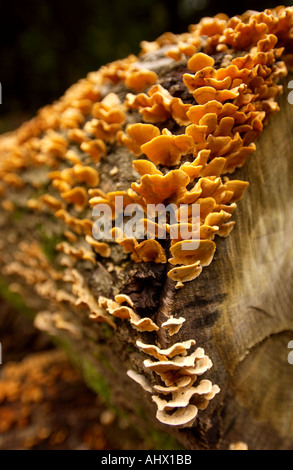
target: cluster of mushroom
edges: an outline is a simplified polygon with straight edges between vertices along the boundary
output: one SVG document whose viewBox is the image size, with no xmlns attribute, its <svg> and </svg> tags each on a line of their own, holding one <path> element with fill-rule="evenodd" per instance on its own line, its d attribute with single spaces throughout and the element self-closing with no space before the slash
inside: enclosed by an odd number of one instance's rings
<svg viewBox="0 0 293 470">
<path fill-rule="evenodd" d="M 211 381 L 204 379 L 200 381 L 198 385 L 193 385 L 199 375 L 200 376 L 212 366 L 210 359 L 204 353 L 203 348 L 198 348 L 191 354 L 185 356 L 186 352 L 183 346 L 188 347 L 195 342 L 191 341 L 183 343 L 177 343 L 167 350 L 151 349 L 146 345 L 139 343 L 139 347 L 148 354 L 154 355 L 159 361 L 147 360 L 144 361 L 144 366 L 159 375 L 164 385 L 154 385 L 153 389 L 157 394 L 153 395 L 152 399 L 156 404 L 158 409 L 156 416 L 158 420 L 164 424 L 180 427 L 190 427 L 194 422 L 197 416 L 198 410 L 205 410 L 209 403 L 220 390 L 217 385 L 213 385 Z M 180 352 L 175 352 L 177 346 Z M 158 396 L 163 394 L 164 398 Z"/>
<path fill-rule="evenodd" d="M 95 311 L 94 307 L 98 308 L 93 299 L 91 305 L 89 301 L 92 297 L 89 291 L 84 285 L 83 277 L 73 269 L 68 269 L 68 260 L 63 260 L 64 265 L 67 269 L 64 271 L 56 270 L 49 262 L 42 250 L 41 246 L 36 242 L 29 243 L 24 241 L 19 244 L 18 249 L 12 253 L 12 259 L 8 259 L 3 269 L 3 274 L 7 276 L 21 276 L 27 286 L 35 290 L 38 295 L 42 298 L 50 301 L 52 311 L 47 310 L 38 312 L 34 321 L 37 328 L 49 334 L 55 334 L 58 329 L 65 330 L 76 338 L 81 338 L 81 331 L 69 318 L 67 307 L 78 307 L 87 301 L 86 307 L 91 306 L 91 311 Z M 12 291 L 21 295 L 23 294 L 21 285 L 15 282 L 10 285 Z M 72 291 L 64 287 L 64 283 L 70 283 L 74 284 Z M 109 320 L 104 317 L 103 321 Z M 114 327 L 113 321 L 110 326 Z"/>
<path fill-rule="evenodd" d="M 37 242 L 29 243 L 24 241 L 19 244 L 18 249 L 12 253 L 12 259 L 8 259 L 3 269 L 3 274 L 10 276 L 21 275 L 27 285 L 31 286 L 42 296 L 48 298 L 52 298 L 57 292 L 58 281 L 62 281 L 62 274 L 53 267 L 49 262 L 41 248 L 41 247 Z M 59 296 L 62 292 L 61 290 Z"/>
<path fill-rule="evenodd" d="M 56 404 L 60 398 L 64 412 L 64 402 L 72 402 L 72 390 L 80 390 L 80 375 L 71 365 L 63 352 L 50 349 L 49 351 L 33 353 L 21 360 L 7 363 L 1 367 L 0 390 L 0 426 L 1 448 L 35 449 L 53 446 L 59 449 L 70 433 L 70 418 L 56 420 L 56 415 L 52 417 L 52 408 L 56 408 Z M 68 399 L 65 398 L 69 390 Z"/>
<path fill-rule="evenodd" d="M 132 327 L 136 330 L 141 332 L 145 332 L 158 331 L 159 328 L 156 324 L 151 318 L 147 317 L 142 318 L 136 313 L 134 308 L 134 304 L 130 296 L 123 294 L 119 294 L 115 296 L 115 300 L 108 299 L 100 295 L 98 302 L 99 306 L 105 309 L 108 313 L 114 317 L 122 319 L 128 319 Z"/>
<path fill-rule="evenodd" d="M 157 404 L 157 410 L 156 417 L 161 423 L 179 428 L 192 426 L 197 416 L 199 410 L 203 410 L 208 406 L 209 402 L 220 390 L 217 385 L 213 385 L 210 380 L 203 379 L 196 385 L 194 385 L 198 377 L 202 375 L 213 366 L 209 357 L 205 354 L 203 349 L 198 347 L 191 352 L 195 344 L 195 340 L 191 340 L 175 343 L 166 349 L 162 349 L 156 345 L 145 343 L 139 340 L 136 341 L 136 345 L 143 353 L 153 358 L 144 360 L 144 367 L 145 371 L 154 373 L 158 378 L 154 384 L 147 380 L 144 374 L 140 374 L 132 370 L 128 370 L 127 375 L 136 382 L 147 392 L 152 394 L 152 400 Z M 182 318 L 169 317 L 166 321 L 161 324 L 161 328 L 165 330 L 170 337 L 177 333 L 186 319 Z"/>
<path fill-rule="evenodd" d="M 262 12 L 249 10 L 242 14 L 229 18 L 226 14 L 222 13 L 218 14 L 213 17 L 203 17 L 198 24 L 193 24 L 189 26 L 189 32 L 177 35 L 167 32 L 152 42 L 144 41 L 141 44 L 142 53 L 143 55 L 155 52 L 160 49 L 165 49 L 165 55 L 177 61 L 193 55 L 199 49 L 203 49 L 206 53 L 210 54 L 215 51 L 225 53 L 229 53 L 231 49 L 238 51 L 244 51 L 255 45 L 262 38 L 264 34 L 273 34 L 278 37 L 282 46 L 292 45 L 289 32 L 292 26 L 292 18 L 293 16 L 292 7 L 285 7 L 281 5 L 271 9 L 267 9 Z"/>
<path fill-rule="evenodd" d="M 234 223 L 229 221 L 238 201 L 242 198 L 248 183 L 240 181 L 221 180 L 221 175 L 230 173 L 244 164 L 249 154 L 255 150 L 254 142 L 261 133 L 265 119 L 279 108 L 274 98 L 281 90 L 278 80 L 286 74 L 286 68 L 283 62 L 279 60 L 284 48 L 275 47 L 279 39 L 263 27 L 256 43 L 249 44 L 248 53 L 231 59 L 224 67 L 215 67 L 215 58 L 202 52 L 196 52 L 187 62 L 188 69 L 195 73 L 183 73 L 183 81 L 196 104 L 185 103 L 179 98 L 175 98 L 159 84 L 153 85 L 146 94 L 127 94 L 126 103 L 129 109 L 138 109 L 146 124 L 140 123 L 127 125 L 125 134 L 119 134 L 119 142 L 126 145 L 135 155 L 143 157 L 133 162 L 134 169 L 141 175 L 140 183 L 132 183 L 132 189 L 142 198 L 142 205 L 163 203 L 188 204 L 200 204 L 201 220 L 199 249 L 188 249 L 193 245 L 189 240 L 172 240 L 170 250 L 172 257 L 167 261 L 180 267 L 169 270 L 168 276 L 177 282 L 176 287 L 181 287 L 185 281 L 193 279 L 199 275 L 203 266 L 207 266 L 211 261 L 216 247 L 213 241 L 215 234 L 226 237 L 230 232 Z M 177 125 L 177 134 L 172 134 L 166 127 L 159 131 L 159 125 L 168 119 L 174 120 Z M 187 214 L 181 223 L 190 225 L 190 218 Z M 135 252 L 136 246 L 133 242 L 133 259 L 138 260 Z M 160 262 L 165 257 L 159 256 L 151 261 Z M 256 15 L 252 23 L 261 21 L 261 17 Z"/>
<path fill-rule="evenodd" d="M 143 362 L 145 371 L 153 372 L 161 378 L 154 384 L 150 383 L 144 374 L 140 374 L 132 370 L 127 370 L 127 375 L 143 387 L 145 391 L 153 393 L 152 399 L 157 405 L 157 419 L 164 424 L 179 427 L 191 427 L 197 416 L 198 410 L 203 410 L 208 406 L 209 402 L 220 390 L 217 385 L 213 385 L 210 380 L 201 380 L 198 385 L 193 386 L 197 379 L 213 366 L 209 357 L 205 354 L 203 349 L 198 347 L 191 353 L 196 340 L 190 340 L 176 343 L 164 350 L 156 345 L 137 340 L 135 344 L 137 348 L 147 355 L 152 357 L 152 360 L 148 359 Z M 104 313 L 92 313 L 90 317 L 95 321 L 103 321 L 102 316 L 108 315 L 125 320 L 129 320 L 131 326 L 137 331 L 142 333 L 157 332 L 162 327 L 170 337 L 179 332 L 185 320 L 183 317 L 170 317 L 159 326 L 149 317 L 141 318 L 137 313 L 133 302 L 130 296 L 123 294 L 117 294 L 113 300 L 100 296 L 98 300 L 98 306 L 104 309 Z"/>
</svg>

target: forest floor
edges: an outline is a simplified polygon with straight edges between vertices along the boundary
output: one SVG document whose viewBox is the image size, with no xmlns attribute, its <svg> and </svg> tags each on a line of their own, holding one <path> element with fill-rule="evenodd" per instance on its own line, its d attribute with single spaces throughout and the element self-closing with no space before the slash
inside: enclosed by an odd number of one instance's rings
<svg viewBox="0 0 293 470">
<path fill-rule="evenodd" d="M 79 372 L 74 369 L 63 352 L 56 349 L 48 337 L 35 329 L 31 321 L 13 309 L 1 298 L 0 309 L 0 339 L 2 347 L 2 363 L 0 367 L 0 450 L 34 449 L 47 450 L 113 450 L 152 449 L 152 444 L 139 436 L 134 430 L 128 427 L 127 420 L 106 406 L 100 397 L 87 388 Z"/>
</svg>

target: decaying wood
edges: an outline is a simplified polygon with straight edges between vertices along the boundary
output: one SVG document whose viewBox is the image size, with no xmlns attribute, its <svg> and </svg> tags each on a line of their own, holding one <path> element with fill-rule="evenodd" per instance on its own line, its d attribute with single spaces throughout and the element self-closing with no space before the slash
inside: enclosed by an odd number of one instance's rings
<svg viewBox="0 0 293 470">
<path fill-rule="evenodd" d="M 250 449 L 292 448 L 292 403 L 293 391 L 291 385 L 292 367 L 288 362 L 288 343 L 292 338 L 292 301 L 292 229 L 291 188 L 293 175 L 292 146 L 292 108 L 288 103 L 285 83 L 284 94 L 280 102 L 281 112 L 272 119 L 258 143 L 256 152 L 252 155 L 246 166 L 238 172 L 237 178 L 250 181 L 249 191 L 239 205 L 235 216 L 236 226 L 229 238 L 217 241 L 217 253 L 213 262 L 196 281 L 187 284 L 181 292 L 175 293 L 173 299 L 162 306 L 161 313 L 166 309 L 183 313 L 189 319 L 182 333 L 186 339 L 193 332 L 198 343 L 203 346 L 213 360 L 212 378 L 221 388 L 218 405 L 211 403 L 211 408 L 215 406 L 212 418 L 217 425 L 210 427 L 209 416 L 204 424 L 209 428 L 208 439 L 215 439 L 214 444 L 241 440 L 247 443 Z M 212 409 L 208 408 L 205 413 L 205 418 Z"/>
<path fill-rule="evenodd" d="M 42 182 L 46 180 L 47 168 L 21 169 L 26 185 L 21 189 L 16 181 L 2 202 L 1 225 L 1 256 L 2 272 L 11 290 L 22 296 L 37 315 L 34 323 L 61 343 L 85 375 L 85 380 L 94 390 L 107 396 L 114 404 L 135 417 L 134 424 L 143 430 L 149 426 L 170 433 L 187 449 L 225 449 L 241 440 L 251 449 L 293 449 L 292 365 L 288 361 L 288 342 L 293 339 L 292 294 L 292 196 L 290 188 L 293 182 L 292 137 L 293 115 L 287 96 L 288 77 L 283 81 L 284 93 L 279 99 L 280 111 L 271 118 L 257 144 L 257 149 L 249 158 L 245 166 L 233 172 L 233 179 L 249 181 L 249 188 L 234 214 L 235 228 L 228 238 L 216 237 L 216 252 L 212 263 L 204 268 L 200 276 L 179 289 L 167 275 L 167 263 L 136 263 L 115 244 L 111 244 L 111 257 L 76 261 L 73 268 L 69 258 L 55 252 L 56 244 L 63 241 L 64 226 L 62 221 L 39 209 L 37 203 L 28 210 L 27 201 L 36 200 L 36 193 L 43 190 Z M 206 409 L 200 410 L 192 428 L 178 429 L 160 424 L 156 419 L 156 407 L 149 394 L 126 373 L 130 370 L 145 377 L 152 387 L 159 384 L 157 375 L 145 366 L 145 360 L 150 358 L 137 345 L 137 341 L 167 349 L 173 344 L 194 339 L 197 347 L 203 348 L 214 366 L 202 377 L 219 386 L 220 390 Z M 124 147 L 113 144 L 106 157 L 99 162 L 100 187 L 103 192 L 125 190 L 138 178 L 132 167 L 133 155 Z M 140 332 L 127 320 L 105 316 L 106 323 L 94 322 L 89 317 L 96 317 L 89 307 L 101 297 L 112 300 L 121 293 L 130 297 L 140 318 L 148 317 L 159 327 L 158 331 Z M 159 75 L 163 86 L 178 84 L 177 93 L 183 94 L 181 78 L 187 64 L 173 62 L 159 53 L 153 53 L 151 69 Z M 170 336 L 161 325 L 171 317 L 186 319 L 175 336 Z M 125 87 L 119 84 L 106 91 L 113 91 L 123 100 L 126 94 Z M 72 293 L 67 286 L 72 284 L 78 285 Z M 46 254 L 39 251 L 41 246 Z"/>
</svg>

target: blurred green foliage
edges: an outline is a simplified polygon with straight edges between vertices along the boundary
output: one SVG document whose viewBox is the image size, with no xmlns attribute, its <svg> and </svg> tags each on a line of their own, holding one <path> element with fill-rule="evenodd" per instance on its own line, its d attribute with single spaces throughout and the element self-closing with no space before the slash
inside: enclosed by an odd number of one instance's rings
<svg viewBox="0 0 293 470">
<path fill-rule="evenodd" d="M 242 13 L 245 9 L 255 9 L 259 10 L 279 4 L 273 1 L 239 1 L 232 4 L 226 0 L 220 3 L 213 0 L 32 0 L 2 0 L 0 4 L 1 27 L 0 32 L 0 81 L 2 85 L 2 103 L 0 107 L 0 114 L 7 116 L 9 112 L 19 117 L 10 126 L 18 125 L 18 121 L 35 113 L 38 108 L 59 98 L 69 86 L 92 70 L 98 69 L 101 65 L 126 56 L 131 53 L 138 54 L 140 40 L 153 40 L 167 30 L 176 33 L 184 32 L 190 23 L 197 23 L 202 16 L 211 16 L 222 11 L 230 15 Z"/>
</svg>

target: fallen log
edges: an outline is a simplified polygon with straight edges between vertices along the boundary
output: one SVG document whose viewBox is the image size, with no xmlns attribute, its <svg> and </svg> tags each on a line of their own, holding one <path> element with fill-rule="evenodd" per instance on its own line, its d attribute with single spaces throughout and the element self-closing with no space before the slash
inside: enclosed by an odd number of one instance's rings
<svg viewBox="0 0 293 470">
<path fill-rule="evenodd" d="M 293 22 L 293 9 L 279 7 L 262 13 L 248 12 L 241 17 L 228 18 L 224 15 L 202 21 L 185 34 L 177 36 L 167 33 L 153 43 L 143 43 L 140 58 L 132 56 L 103 67 L 75 85 L 57 102 L 40 110 L 36 118 L 0 139 L 1 213 L 1 255 L 2 275 L 10 290 L 21 297 L 36 314 L 34 324 L 61 344 L 82 371 L 86 381 L 92 389 L 134 417 L 137 428 L 152 427 L 170 433 L 187 449 L 228 449 L 241 442 L 250 449 L 292 449 L 292 366 L 288 360 L 288 344 L 292 337 L 292 212 L 291 208 L 292 160 L 292 113 L 286 90 L 291 77 L 288 73 L 292 49 L 290 32 Z M 176 219 L 152 217 L 155 204 L 166 209 L 172 203 Z M 200 205 L 200 219 L 193 220 L 190 213 L 195 205 Z M 142 210 L 134 220 L 131 213 L 138 206 Z M 103 211 L 103 236 L 100 216 Z"/>
</svg>

